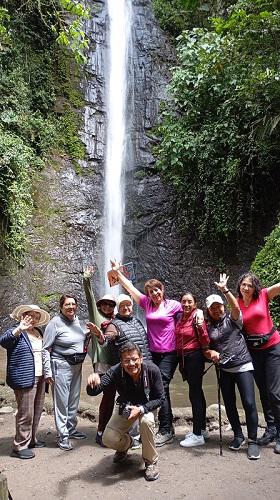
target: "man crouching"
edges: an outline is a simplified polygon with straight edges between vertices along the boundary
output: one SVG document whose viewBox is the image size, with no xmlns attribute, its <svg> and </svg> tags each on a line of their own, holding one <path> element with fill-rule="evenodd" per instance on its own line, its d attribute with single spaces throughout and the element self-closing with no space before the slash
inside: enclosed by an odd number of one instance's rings
<svg viewBox="0 0 280 500">
<path fill-rule="evenodd" d="M 156 450 L 154 441 L 155 429 L 155 410 L 160 407 L 164 399 L 164 391 L 160 372 L 157 366 L 148 360 L 143 363 L 143 359 L 140 348 L 135 344 L 130 342 L 120 347 L 120 362 L 111 368 L 100 378 L 96 372 L 88 376 L 87 394 L 95 397 L 108 387 L 115 386 L 119 395 L 115 412 L 107 425 L 102 438 L 104 444 L 109 448 L 116 450 L 113 461 L 115 463 L 119 463 L 125 460 L 129 449 L 133 443 L 133 438 L 129 435 L 129 431 L 138 418 L 142 447 L 142 456 L 145 463 L 145 479 L 149 481 L 158 479 L 159 473 L 157 464 L 158 460 L 158 454 Z"/>
</svg>

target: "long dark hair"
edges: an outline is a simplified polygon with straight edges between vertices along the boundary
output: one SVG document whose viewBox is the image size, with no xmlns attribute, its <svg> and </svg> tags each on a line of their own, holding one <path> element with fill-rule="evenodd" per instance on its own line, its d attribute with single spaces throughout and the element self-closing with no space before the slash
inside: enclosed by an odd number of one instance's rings
<svg viewBox="0 0 280 500">
<path fill-rule="evenodd" d="M 197 299 L 195 295 L 192 295 L 194 294 L 188 291 L 184 292 L 183 292 L 180 297 L 180 301 L 181 303 L 182 299 L 185 295 L 189 295 L 193 298 L 194 302 L 196 305 L 197 307 Z"/>
<path fill-rule="evenodd" d="M 258 299 L 260 292 L 262 287 L 259 279 L 256 275 L 251 272 L 246 272 L 248 273 L 245 273 L 239 277 L 237 285 L 237 293 L 239 298 L 242 298 L 242 295 L 240 291 L 240 287 L 245 278 L 249 278 L 251 279 L 253 287 L 254 287 L 253 298 L 254 299 Z"/>
</svg>

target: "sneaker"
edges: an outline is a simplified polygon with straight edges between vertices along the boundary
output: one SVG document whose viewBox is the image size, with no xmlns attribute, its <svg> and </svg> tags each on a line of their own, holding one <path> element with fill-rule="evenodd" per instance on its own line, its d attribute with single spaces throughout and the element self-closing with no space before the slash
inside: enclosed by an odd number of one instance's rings
<svg viewBox="0 0 280 500">
<path fill-rule="evenodd" d="M 96 441 L 97 444 L 102 447 L 106 448 L 106 447 L 103 442 L 102 439 L 103 433 L 100 433 L 100 435 L 97 431 L 95 442 Z"/>
<path fill-rule="evenodd" d="M 150 465 L 146 465 L 145 473 L 145 479 L 148 481 L 153 481 L 158 479 L 159 477 L 159 472 L 157 464 L 148 464 Z"/>
<path fill-rule="evenodd" d="M 192 433 L 189 433 L 185 439 L 180 442 L 180 446 L 185 447 L 191 447 L 204 445 L 205 443 L 204 437 L 201 435 L 199 436 Z"/>
<path fill-rule="evenodd" d="M 70 442 L 68 437 L 60 439 L 59 438 L 58 444 L 59 448 L 65 451 L 69 451 L 73 449 L 73 448 Z"/>
<path fill-rule="evenodd" d="M 264 433 L 261 437 L 257 439 L 257 444 L 260 446 L 265 446 L 269 444 L 275 440 L 276 438 L 276 429 L 272 428 L 266 428 Z"/>
<path fill-rule="evenodd" d="M 274 449 L 274 453 L 279 454 L 280 454 L 280 438 L 279 436 L 276 440 L 276 443 Z"/>
<path fill-rule="evenodd" d="M 163 434 L 159 432 L 155 435 L 155 445 L 156 447 L 160 447 L 173 441 L 173 437 L 172 432 L 165 433 Z"/>
<path fill-rule="evenodd" d="M 238 437 L 234 437 L 234 439 L 230 442 L 229 447 L 230 450 L 237 451 L 241 448 L 241 446 L 245 444 L 245 440 L 244 436 L 236 436 Z"/>
<path fill-rule="evenodd" d="M 30 448 L 41 448 L 46 447 L 46 443 L 43 441 L 38 440 L 35 442 L 30 442 L 29 446 L 27 447 Z"/>
<path fill-rule="evenodd" d="M 76 430 L 72 432 L 69 436 L 70 439 L 82 440 L 87 438 L 87 435 L 79 431 Z"/>
<path fill-rule="evenodd" d="M 259 448 L 256 442 L 248 442 L 248 448 L 247 455 L 249 460 L 256 460 L 260 458 L 260 455 Z"/>
<path fill-rule="evenodd" d="M 208 440 L 210 437 L 209 431 L 206 429 L 202 429 L 201 432 L 201 434 L 204 438 L 204 440 Z"/>
<path fill-rule="evenodd" d="M 35 457 L 35 454 L 30 449 L 26 448 L 18 451 L 17 450 L 13 450 L 11 454 L 11 457 L 15 457 L 21 459 L 31 459 Z"/>
<path fill-rule="evenodd" d="M 138 437 L 133 437 L 133 442 L 131 448 L 133 450 L 139 449 L 141 446 L 141 440 L 140 436 Z"/>
<path fill-rule="evenodd" d="M 119 452 L 121 451 L 116 451 L 114 456 L 113 459 L 113 463 L 120 463 L 124 462 L 127 458 L 128 450 L 127 451 Z"/>
<path fill-rule="evenodd" d="M 201 432 L 202 437 L 203 435 L 204 440 L 208 440 L 210 437 L 209 431 L 206 429 L 202 429 Z M 188 432 L 187 434 L 186 432 L 185 438 L 187 438 L 190 434 L 194 434 L 192 432 Z"/>
</svg>

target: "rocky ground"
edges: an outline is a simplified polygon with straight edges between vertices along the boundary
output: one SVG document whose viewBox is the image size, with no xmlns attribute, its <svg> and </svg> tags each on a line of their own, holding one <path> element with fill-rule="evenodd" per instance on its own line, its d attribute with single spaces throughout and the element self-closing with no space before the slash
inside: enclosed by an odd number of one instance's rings
<svg viewBox="0 0 280 500">
<path fill-rule="evenodd" d="M 80 500 L 94 497 L 97 500 L 116 499 L 161 499 L 165 498 L 180 499 L 187 497 L 194 499 L 225 499 L 229 500 L 242 499 L 279 499 L 280 479 L 279 472 L 280 456 L 273 453 L 273 445 L 261 450 L 261 459 L 257 461 L 248 461 L 246 454 L 246 446 L 238 452 L 231 452 L 227 447 L 231 434 L 223 415 L 223 457 L 219 453 L 219 438 L 217 426 L 217 412 L 215 406 L 209 409 L 208 424 L 210 431 L 210 438 L 206 445 L 186 450 L 179 446 L 179 442 L 190 427 L 189 410 L 175 410 L 176 420 L 176 438 L 173 443 L 159 449 L 160 459 L 160 479 L 152 483 L 146 482 L 143 476 L 140 450 L 131 451 L 127 463 L 117 466 L 112 464 L 113 451 L 95 445 L 96 424 L 88 418 L 79 418 L 79 429 L 87 433 L 88 439 L 74 442 L 74 450 L 66 453 L 58 448 L 55 441 L 56 434 L 52 415 L 45 413 L 42 417 L 38 435 L 48 443 L 46 448 L 37 450 L 35 459 L 25 461 L 10 457 L 14 430 L 14 415 L 12 395 L 7 388 L 0 388 L 0 402 L 5 405 L 0 417 L 1 471 L 6 475 L 13 500 L 27 500 L 35 498 L 42 500 L 56 499 L 61 500 Z M 96 408 L 86 410 L 81 407 L 83 415 L 95 420 Z M 46 409 L 50 411 L 50 402 L 47 402 Z"/>
</svg>

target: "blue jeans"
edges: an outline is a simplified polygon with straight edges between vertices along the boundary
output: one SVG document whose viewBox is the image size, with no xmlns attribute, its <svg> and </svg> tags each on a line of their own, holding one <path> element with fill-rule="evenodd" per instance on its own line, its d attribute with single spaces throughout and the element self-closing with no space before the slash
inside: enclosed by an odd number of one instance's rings
<svg viewBox="0 0 280 500">
<path fill-rule="evenodd" d="M 169 385 L 173 377 L 178 364 L 178 359 L 176 351 L 163 353 L 152 352 L 152 358 L 154 363 L 159 367 L 162 377 L 163 384 L 165 396 L 165 399 L 160 409 L 158 414 L 159 424 L 159 432 L 162 434 L 170 433 L 173 421 L 173 417 L 171 405 L 169 389 Z"/>
</svg>

